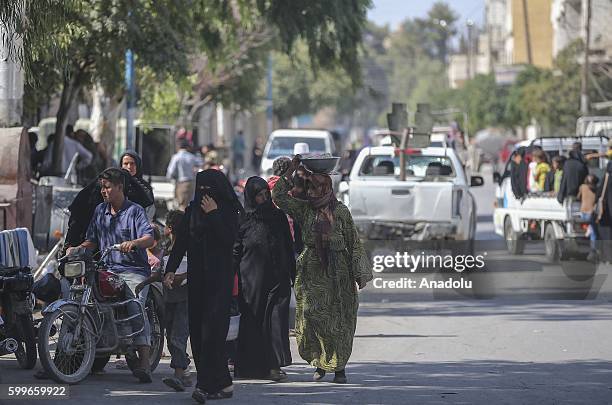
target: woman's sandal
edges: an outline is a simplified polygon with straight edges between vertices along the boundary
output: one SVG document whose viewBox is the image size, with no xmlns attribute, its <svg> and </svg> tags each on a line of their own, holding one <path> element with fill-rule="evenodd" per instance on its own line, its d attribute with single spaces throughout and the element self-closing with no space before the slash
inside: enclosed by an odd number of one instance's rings
<svg viewBox="0 0 612 405">
<path fill-rule="evenodd" d="M 208 400 L 213 400 L 228 399 L 233 397 L 233 389 L 230 391 L 224 391 L 223 389 L 213 394 L 208 394 L 207 397 Z M 228 388 L 232 387 L 233 386 L 229 386 Z"/>
<path fill-rule="evenodd" d="M 201 404 L 204 404 L 206 401 L 207 396 L 205 391 L 202 390 L 198 388 L 196 388 L 192 394 L 192 398 L 197 402 Z"/>
<path fill-rule="evenodd" d="M 324 378 L 326 374 L 325 370 L 321 369 L 322 368 L 317 368 L 313 376 L 313 380 L 315 381 L 319 381 Z"/>
<path fill-rule="evenodd" d="M 288 381 L 288 377 L 286 373 L 281 370 L 271 370 L 269 374 L 267 379 L 268 379 L 275 382 L 286 382 Z"/>
<path fill-rule="evenodd" d="M 212 394 L 208 394 L 207 397 L 208 400 L 215 400 L 228 399 L 233 397 L 233 391 L 227 392 L 223 391 L 219 391 L 219 392 Z"/>
</svg>

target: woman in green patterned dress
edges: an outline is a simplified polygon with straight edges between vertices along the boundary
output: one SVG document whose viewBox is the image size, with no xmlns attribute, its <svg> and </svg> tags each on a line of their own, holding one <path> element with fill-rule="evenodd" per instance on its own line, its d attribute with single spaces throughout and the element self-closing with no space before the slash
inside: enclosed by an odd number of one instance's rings
<svg viewBox="0 0 612 405">
<path fill-rule="evenodd" d="M 330 177 L 324 174 L 313 174 L 307 177 L 307 200 L 295 199 L 288 194 L 292 187 L 291 177 L 299 164 L 299 158 L 294 158 L 290 167 L 276 184 L 272 192 L 274 203 L 300 224 L 305 248 L 297 261 L 297 273 L 294 287 L 296 295 L 296 336 L 300 356 L 316 368 L 314 381 L 322 379 L 326 372 L 335 372 L 334 383 L 346 383 L 345 367 L 351 354 L 356 324 L 358 305 L 357 288 L 361 289 L 373 278 L 370 264 L 357 233 L 349 209 L 335 198 Z"/>
</svg>

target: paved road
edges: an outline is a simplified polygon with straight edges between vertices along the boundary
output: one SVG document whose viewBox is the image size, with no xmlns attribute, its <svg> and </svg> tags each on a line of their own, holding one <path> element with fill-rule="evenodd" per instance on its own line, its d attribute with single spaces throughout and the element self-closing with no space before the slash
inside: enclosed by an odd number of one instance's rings
<svg viewBox="0 0 612 405">
<path fill-rule="evenodd" d="M 293 338 L 292 348 L 295 364 L 287 369 L 291 382 L 280 384 L 249 380 L 236 381 L 235 398 L 224 403 L 283 404 L 410 404 L 612 404 L 612 284 L 609 266 L 589 266 L 582 262 L 573 262 L 562 266 L 545 263 L 538 246 L 530 246 L 524 256 L 516 257 L 506 254 L 502 240 L 494 235 L 491 220 L 492 206 L 491 189 L 490 185 L 475 190 L 479 205 L 479 243 L 476 251 L 487 252 L 487 271 L 472 276 L 479 294 L 463 290 L 401 289 L 376 289 L 371 286 L 361 292 L 361 303 L 352 359 L 347 369 L 349 384 L 340 386 L 325 382 L 310 382 L 312 369 L 299 358 Z M 147 386 L 135 383 L 129 373 L 107 366 L 107 375 L 91 377 L 73 388 L 71 399 L 57 404 L 135 404 L 191 403 L 190 392 L 178 394 L 169 392 L 159 380 L 171 372 L 165 358 L 155 374 L 155 382 Z M 32 372 L 18 369 L 13 358 L 0 358 L 0 376 L 4 383 L 33 383 Z M 382 273 L 382 278 L 393 279 L 400 275 Z M 9 405 L 18 401 L 3 401 Z"/>
<path fill-rule="evenodd" d="M 295 365 L 287 368 L 291 382 L 276 384 L 259 381 L 237 381 L 235 398 L 227 403 L 296 404 L 302 403 L 437 404 L 463 403 L 468 404 L 612 404 L 612 355 L 610 322 L 612 318 L 609 301 L 604 300 L 588 301 L 433 301 L 420 296 L 401 297 L 364 292 L 352 361 L 347 369 L 350 385 L 338 386 L 327 382 L 319 383 L 309 382 L 312 369 L 300 360 L 292 340 Z M 190 403 L 189 393 L 171 394 L 160 382 L 161 377 L 171 372 L 165 359 L 155 374 L 155 383 L 150 385 L 137 384 L 127 372 L 116 370 L 109 366 L 107 375 L 91 377 L 73 389 L 70 401 L 44 401 L 61 404 L 135 404 Z M 0 360 L 0 372 L 4 383 L 35 383 L 31 372 L 18 369 L 14 360 L 5 358 Z M 3 401 L 8 405 L 25 401 Z"/>
</svg>

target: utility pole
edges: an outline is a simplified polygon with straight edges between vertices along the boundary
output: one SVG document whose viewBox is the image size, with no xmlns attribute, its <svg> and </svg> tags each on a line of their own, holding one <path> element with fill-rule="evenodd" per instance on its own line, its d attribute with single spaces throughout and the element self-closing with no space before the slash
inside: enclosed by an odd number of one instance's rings
<svg viewBox="0 0 612 405">
<path fill-rule="evenodd" d="M 126 106 L 126 149 L 135 150 L 135 133 L 134 126 L 135 104 L 135 94 L 134 71 L 133 53 L 131 49 L 126 50 L 125 60 L 126 68 L 125 73 L 126 89 L 127 93 Z"/>
<path fill-rule="evenodd" d="M 467 27 L 467 80 L 473 79 L 472 78 L 474 74 L 472 67 L 473 61 L 473 36 L 472 34 L 474 23 L 473 21 L 468 19 L 466 23 Z"/>
<path fill-rule="evenodd" d="M 533 64 L 533 63 L 530 32 L 529 25 L 528 15 L 527 0 L 522 0 L 523 14 L 524 22 L 525 38 L 526 44 L 527 60 L 528 64 Z"/>
<path fill-rule="evenodd" d="M 591 0 L 582 0 L 582 26 L 584 42 L 584 59 L 582 67 L 580 108 L 582 116 L 589 115 L 589 97 L 588 92 L 589 68 L 589 57 L 590 35 L 591 7 Z"/>
</svg>

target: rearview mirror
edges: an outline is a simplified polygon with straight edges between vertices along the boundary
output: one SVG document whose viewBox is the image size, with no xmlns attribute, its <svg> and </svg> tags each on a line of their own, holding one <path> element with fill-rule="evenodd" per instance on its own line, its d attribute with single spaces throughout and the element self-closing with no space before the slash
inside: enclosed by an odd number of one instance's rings
<svg viewBox="0 0 612 405">
<path fill-rule="evenodd" d="M 478 187 L 483 185 L 484 184 L 484 180 L 482 176 L 471 176 L 470 182 L 470 186 L 473 187 Z"/>
<path fill-rule="evenodd" d="M 349 191 L 349 186 L 348 182 L 344 181 L 343 181 L 339 183 L 339 193 L 345 193 Z"/>
</svg>

